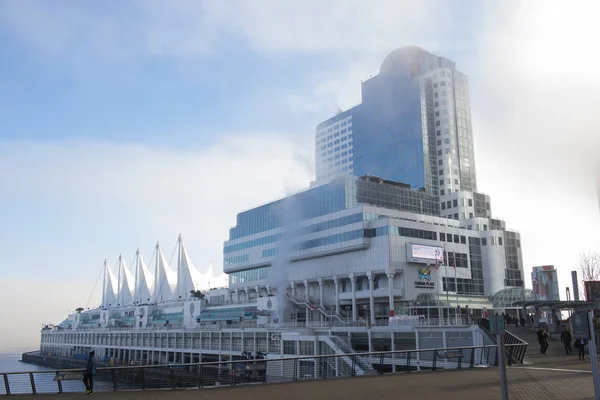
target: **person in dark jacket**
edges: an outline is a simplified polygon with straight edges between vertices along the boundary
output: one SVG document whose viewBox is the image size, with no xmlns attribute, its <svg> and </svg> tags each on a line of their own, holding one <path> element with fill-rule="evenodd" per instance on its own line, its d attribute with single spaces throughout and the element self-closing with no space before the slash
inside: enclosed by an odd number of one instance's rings
<svg viewBox="0 0 600 400">
<path fill-rule="evenodd" d="M 96 362 L 94 358 L 95 354 L 95 351 L 90 351 L 89 356 L 85 372 L 84 371 L 83 382 L 86 387 L 86 394 L 90 394 L 93 393 L 93 379 L 96 372 Z"/>
<path fill-rule="evenodd" d="M 561 334 L 561 342 L 563 343 L 567 355 L 571 355 L 572 351 L 571 346 L 572 336 L 569 330 L 565 329 Z"/>
<path fill-rule="evenodd" d="M 547 350 L 548 346 L 548 335 L 544 329 L 540 327 L 537 333 L 538 339 L 540 346 L 540 350 L 542 354 L 545 354 Z"/>
<path fill-rule="evenodd" d="M 586 342 L 585 340 L 577 339 L 575 342 L 574 346 L 579 350 L 579 358 L 580 360 L 584 360 L 585 352 L 585 346 Z"/>
</svg>

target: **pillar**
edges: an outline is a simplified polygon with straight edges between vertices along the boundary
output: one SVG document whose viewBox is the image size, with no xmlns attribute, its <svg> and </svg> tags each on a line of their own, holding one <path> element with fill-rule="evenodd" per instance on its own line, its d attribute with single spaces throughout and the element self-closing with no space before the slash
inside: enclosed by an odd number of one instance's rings
<svg viewBox="0 0 600 400">
<path fill-rule="evenodd" d="M 319 298 L 321 311 L 324 307 L 324 283 L 322 278 L 320 278 L 318 279 L 319 289 Z M 321 323 L 323 323 L 323 320 L 324 316 L 322 312 L 319 313 Z"/>
<path fill-rule="evenodd" d="M 394 305 L 393 282 L 394 272 L 388 272 L 387 275 L 388 281 L 389 311 L 389 317 L 394 316 L 395 312 Z"/>
<path fill-rule="evenodd" d="M 295 301 L 296 298 L 296 289 L 295 282 L 292 281 L 291 283 L 291 287 L 292 297 Z"/>
<path fill-rule="evenodd" d="M 309 289 L 309 285 L 308 280 L 304 280 L 303 282 L 305 287 L 305 300 L 307 304 L 306 315 L 306 326 L 309 327 L 310 325 L 311 313 L 312 315 L 311 310 L 309 306 L 310 304 Z"/>
<path fill-rule="evenodd" d="M 356 284 L 356 279 L 354 274 L 350 274 L 349 278 L 350 278 L 351 283 L 352 297 L 352 321 L 355 322 L 357 321 L 357 314 L 356 293 L 356 287 L 355 282 Z"/>
<path fill-rule="evenodd" d="M 258 285 L 255 286 L 256 295 L 257 299 L 261 296 L 259 296 L 260 292 L 260 289 Z"/>
<path fill-rule="evenodd" d="M 336 274 L 334 277 L 333 275 L 334 283 L 335 291 L 334 289 L 335 301 L 335 310 L 338 315 L 340 313 L 339 294 L 339 282 L 338 277 Z"/>
<path fill-rule="evenodd" d="M 375 325 L 375 312 L 374 291 L 374 277 L 371 271 L 370 270 L 367 274 L 369 282 L 370 300 L 370 319 L 371 325 Z"/>
</svg>

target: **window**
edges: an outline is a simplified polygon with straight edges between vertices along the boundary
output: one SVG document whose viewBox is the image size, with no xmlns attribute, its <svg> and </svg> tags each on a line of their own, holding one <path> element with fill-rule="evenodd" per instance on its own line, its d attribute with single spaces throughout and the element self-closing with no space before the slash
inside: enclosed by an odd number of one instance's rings
<svg viewBox="0 0 600 400">
<path fill-rule="evenodd" d="M 446 209 L 446 207 L 445 203 L 441 203 L 441 209 L 444 210 Z"/>
<path fill-rule="evenodd" d="M 459 235 L 455 234 L 453 235 L 454 243 L 459 243 L 460 241 Z"/>
<path fill-rule="evenodd" d="M 462 235 L 460 237 L 461 244 L 466 244 L 466 237 Z"/>
<path fill-rule="evenodd" d="M 454 219 L 457 220 L 459 219 L 458 214 L 459 213 L 455 213 L 454 215 Z M 456 243 L 458 243 L 457 241 Z"/>
<path fill-rule="evenodd" d="M 468 201 L 468 206 L 472 207 L 473 206 L 473 202 L 472 199 L 469 198 Z"/>
<path fill-rule="evenodd" d="M 443 160 L 438 160 L 438 165 L 443 165 Z"/>
<path fill-rule="evenodd" d="M 437 88 L 438 87 L 438 83 L 434 83 L 433 88 Z"/>
<path fill-rule="evenodd" d="M 436 126 L 440 126 L 440 121 L 436 121 Z"/>
<path fill-rule="evenodd" d="M 482 238 L 481 241 L 482 245 L 485 246 L 487 245 L 487 238 Z"/>
<path fill-rule="evenodd" d="M 440 86 L 446 86 L 446 82 L 444 81 L 443 80 L 440 84 Z"/>
<path fill-rule="evenodd" d="M 441 136 L 441 130 L 437 130 L 436 134 L 437 136 Z"/>
<path fill-rule="evenodd" d="M 446 240 L 445 235 L 445 233 L 439 233 L 440 241 L 444 241 Z"/>
<path fill-rule="evenodd" d="M 438 92 L 435 92 L 434 94 L 434 98 L 438 98 L 439 96 Z"/>
<path fill-rule="evenodd" d="M 503 242 L 502 237 L 498 237 L 498 243 L 501 247 L 503 244 Z"/>
<path fill-rule="evenodd" d="M 496 243 L 496 238 L 494 237 L 490 237 L 490 243 L 491 245 L 495 245 Z"/>
<path fill-rule="evenodd" d="M 438 146 L 442 144 L 442 141 L 441 140 L 437 140 L 437 144 Z"/>
<path fill-rule="evenodd" d="M 452 207 L 452 203 L 449 199 L 447 202 L 447 208 L 450 209 Z"/>
<path fill-rule="evenodd" d="M 443 179 L 439 181 L 439 184 L 442 185 L 444 184 L 444 180 Z"/>
<path fill-rule="evenodd" d="M 445 195 L 445 190 L 442 189 L 440 192 L 440 195 L 443 195 L 441 196 Z"/>
<path fill-rule="evenodd" d="M 436 111 L 435 114 L 436 117 L 439 117 L 440 115 L 439 111 Z"/>
<path fill-rule="evenodd" d="M 458 204 L 457 199 L 455 199 L 452 201 L 453 207 L 458 207 Z"/>
<path fill-rule="evenodd" d="M 442 149 L 438 150 L 438 156 L 441 156 L 442 154 L 442 150 L 440 150 Z"/>
<path fill-rule="evenodd" d="M 439 102 L 435 102 L 435 107 L 439 107 Z"/>
<path fill-rule="evenodd" d="M 469 213 L 469 218 L 473 218 L 474 216 L 474 214 L 473 213 Z"/>
<path fill-rule="evenodd" d="M 443 169 L 441 170 L 439 170 L 439 175 L 442 176 L 443 174 Z"/>
</svg>

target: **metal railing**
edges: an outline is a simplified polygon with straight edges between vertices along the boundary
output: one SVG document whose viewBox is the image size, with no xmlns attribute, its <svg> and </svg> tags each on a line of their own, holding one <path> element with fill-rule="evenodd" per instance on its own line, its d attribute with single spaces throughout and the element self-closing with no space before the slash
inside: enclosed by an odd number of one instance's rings
<svg viewBox="0 0 600 400">
<path fill-rule="evenodd" d="M 523 363 L 528 344 L 529 343 L 515 335 L 506 329 L 504 335 L 504 340 L 506 347 L 506 353 L 509 366 L 513 363 Z M 481 318 L 478 324 L 481 330 L 495 343 L 497 343 L 496 335 L 490 332 L 490 324 L 488 318 Z"/>
<path fill-rule="evenodd" d="M 227 361 L 169 365 L 126 366 L 118 367 L 98 368 L 94 380 L 94 391 L 150 390 L 155 389 L 183 389 L 258 383 L 266 383 L 357 376 L 361 373 L 360 365 L 363 360 L 369 360 L 377 374 L 423 370 L 458 369 L 498 365 L 497 346 L 489 345 L 436 349 L 326 355 Z M 84 369 L 67 369 L 1 373 L 0 395 L 75 392 L 83 392 L 85 388 L 82 381 Z M 519 353 L 523 344 L 507 344 L 506 347 L 515 354 Z"/>
</svg>

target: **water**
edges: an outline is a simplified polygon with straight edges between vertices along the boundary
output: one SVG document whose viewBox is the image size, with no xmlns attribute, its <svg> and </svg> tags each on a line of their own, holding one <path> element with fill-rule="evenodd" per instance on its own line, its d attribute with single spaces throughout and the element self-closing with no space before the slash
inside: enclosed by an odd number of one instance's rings
<svg viewBox="0 0 600 400">
<path fill-rule="evenodd" d="M 14 354 L 9 353 L 5 354 L 0 354 L 0 372 L 9 372 L 32 371 L 37 371 L 46 370 L 50 369 L 50 368 L 33 364 L 25 363 L 20 362 L 21 354 Z"/>
</svg>

